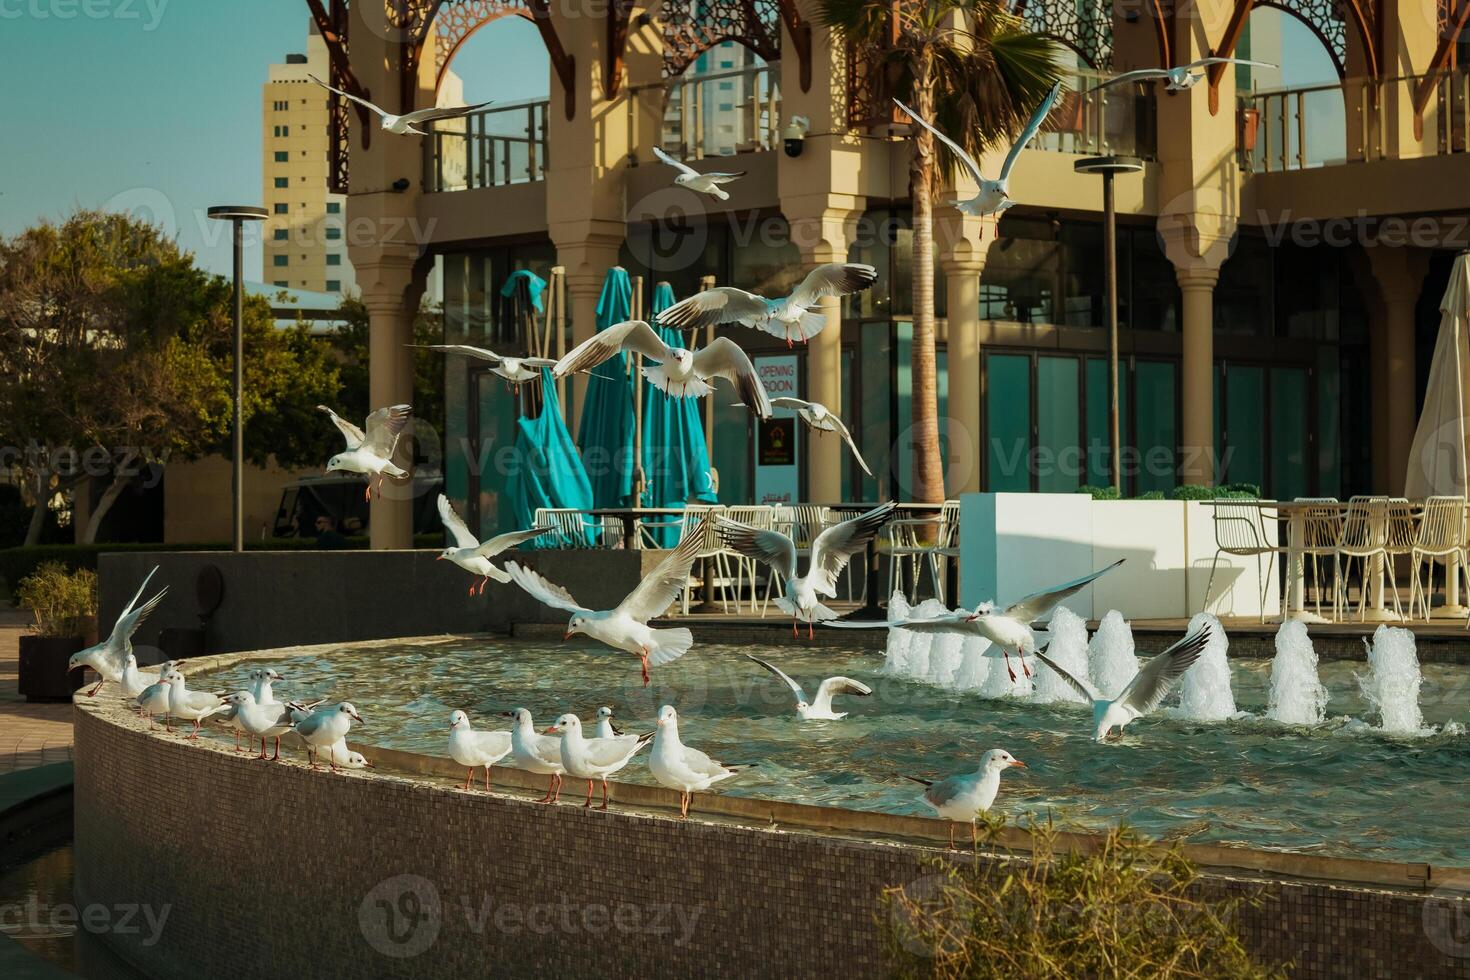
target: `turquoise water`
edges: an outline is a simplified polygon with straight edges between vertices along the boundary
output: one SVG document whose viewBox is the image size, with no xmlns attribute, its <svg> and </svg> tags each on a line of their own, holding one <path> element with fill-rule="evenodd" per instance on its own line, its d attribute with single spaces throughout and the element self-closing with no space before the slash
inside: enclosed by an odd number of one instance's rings
<svg viewBox="0 0 1470 980">
<path fill-rule="evenodd" d="M 1419 738 L 1388 738 L 1353 719 L 1373 720 L 1353 675 L 1364 664 L 1322 663 L 1321 678 L 1330 693 L 1328 722 L 1314 729 L 1287 729 L 1264 719 L 1270 663 L 1232 660 L 1235 699 L 1246 717 L 1219 724 L 1194 723 L 1162 714 L 1140 720 L 1115 744 L 1092 743 L 1089 708 L 982 699 L 882 675 L 883 652 L 703 644 L 675 664 L 655 669 L 653 686 L 642 688 L 636 659 L 589 643 L 453 639 L 353 646 L 271 662 L 286 678 L 276 696 L 353 700 L 366 724 L 353 741 L 447 757 L 448 714 L 464 708 L 478 728 L 505 728 L 498 712 L 524 706 L 543 727 L 567 710 L 591 720 L 599 705 L 612 705 L 625 730 L 650 730 L 661 703 L 679 708 L 683 741 L 728 762 L 761 762 L 760 766 L 720 785 L 724 793 L 896 813 L 930 814 L 913 785 L 895 774 L 942 776 L 974 768 L 985 749 L 1003 747 L 1029 765 L 1006 773 L 996 807 L 1010 818 L 1054 814 L 1063 824 L 1094 830 L 1124 821 L 1150 835 L 1291 851 L 1470 867 L 1470 834 L 1466 834 L 1470 738 L 1456 729 Z M 813 691 L 821 678 L 843 673 L 871 684 L 874 696 L 838 700 L 851 717 L 841 722 L 797 722 L 788 688 L 742 655 L 748 651 L 772 660 Z M 1428 725 L 1470 722 L 1470 668 L 1426 664 L 1421 702 Z M 200 687 L 242 686 L 251 663 L 215 673 Z M 645 763 L 635 761 L 619 779 L 652 783 Z"/>
</svg>

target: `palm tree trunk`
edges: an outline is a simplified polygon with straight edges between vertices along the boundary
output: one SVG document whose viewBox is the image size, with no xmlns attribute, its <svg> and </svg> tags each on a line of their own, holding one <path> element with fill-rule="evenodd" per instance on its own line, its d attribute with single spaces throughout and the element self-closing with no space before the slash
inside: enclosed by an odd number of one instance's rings
<svg viewBox="0 0 1470 980">
<path fill-rule="evenodd" d="M 911 357 L 912 453 L 912 493 L 914 501 L 940 503 L 946 498 L 938 432 L 937 365 L 935 342 L 933 217 L 933 186 L 935 171 L 935 150 L 933 137 L 925 128 L 916 126 L 909 172 L 913 222 L 913 271 L 912 280 L 913 340 Z M 932 76 L 927 61 L 921 61 L 915 74 L 912 92 L 917 112 L 927 118 L 934 118 L 934 94 Z"/>
</svg>

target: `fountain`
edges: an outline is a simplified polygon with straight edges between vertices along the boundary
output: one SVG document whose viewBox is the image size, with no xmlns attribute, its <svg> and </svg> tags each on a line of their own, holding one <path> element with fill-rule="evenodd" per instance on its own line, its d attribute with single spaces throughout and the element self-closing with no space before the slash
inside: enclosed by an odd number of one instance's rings
<svg viewBox="0 0 1470 980">
<path fill-rule="evenodd" d="M 1131 628 L 1118 610 L 1111 610 L 1103 618 L 1088 647 L 1088 672 L 1095 688 L 1106 698 L 1116 698 L 1138 672 L 1138 662 Z"/>
<path fill-rule="evenodd" d="M 961 691 L 976 691 L 983 688 L 991 670 L 990 652 L 993 644 L 983 638 L 975 635 L 965 635 L 961 650 L 961 662 L 954 679 L 954 689 Z"/>
<path fill-rule="evenodd" d="M 1376 629 L 1371 646 L 1364 639 L 1370 671 L 1369 676 L 1356 675 L 1362 694 L 1380 713 L 1380 727 L 1382 731 L 1395 734 L 1418 735 L 1423 728 L 1423 719 L 1419 704 L 1419 693 L 1422 677 L 1416 652 L 1414 636 L 1410 630 L 1382 625 Z"/>
<path fill-rule="evenodd" d="M 1064 606 L 1057 608 L 1048 625 L 1049 644 L 1046 651 L 1048 657 L 1077 678 L 1088 677 L 1088 649 L 1086 625 L 1082 618 Z M 1032 700 L 1039 703 L 1066 702 L 1087 703 L 1085 699 L 1054 671 L 1043 665 L 1033 665 L 1033 685 Z"/>
<path fill-rule="evenodd" d="M 887 640 L 883 673 L 893 676 L 906 677 L 913 676 L 910 668 L 911 660 L 910 651 L 917 634 L 899 628 L 890 628 Z M 888 606 L 888 618 L 890 622 L 905 619 L 910 615 L 911 607 L 901 591 L 895 590 L 890 598 Z"/>
<path fill-rule="evenodd" d="M 1222 721 L 1234 715 L 1236 710 L 1231 684 L 1231 672 L 1227 657 L 1229 642 L 1224 630 L 1218 619 L 1210 614 L 1201 612 L 1190 621 L 1187 632 L 1191 633 L 1209 624 L 1212 630 L 1211 636 L 1198 660 L 1183 676 L 1180 683 L 1179 713 L 1184 717 L 1197 721 Z"/>
<path fill-rule="evenodd" d="M 1289 619 L 1283 622 L 1275 638 L 1275 656 L 1272 663 L 1267 716 L 1278 723 L 1293 725 L 1317 725 L 1324 720 L 1328 692 L 1318 678 L 1317 665 L 1318 661 L 1304 621 Z"/>
</svg>

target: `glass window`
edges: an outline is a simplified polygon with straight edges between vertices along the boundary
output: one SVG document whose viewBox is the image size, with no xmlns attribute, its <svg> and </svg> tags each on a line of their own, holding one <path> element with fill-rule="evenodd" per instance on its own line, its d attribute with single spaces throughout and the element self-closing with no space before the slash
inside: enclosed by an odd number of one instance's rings
<svg viewBox="0 0 1470 980">
<path fill-rule="evenodd" d="M 284 288 L 288 288 L 288 280 L 277 280 L 272 284 L 277 287 Z"/>
<path fill-rule="evenodd" d="M 1271 250 L 1261 238 L 1240 234 L 1231 254 L 1222 265 L 1214 292 L 1214 329 L 1216 333 L 1250 336 L 1269 336 L 1273 333 L 1272 306 L 1273 259 Z"/>
<path fill-rule="evenodd" d="M 1275 322 L 1276 335 L 1291 338 L 1313 340 L 1336 340 L 1339 335 L 1338 313 L 1340 305 L 1341 248 L 1303 248 L 1284 243 L 1271 251 L 1277 264 Z"/>
<path fill-rule="evenodd" d="M 280 241 L 288 240 L 289 235 L 289 230 L 286 228 L 277 228 L 273 230 L 273 240 Z"/>
<path fill-rule="evenodd" d="M 274 151 L 274 162 L 281 163 L 288 162 L 288 151 Z"/>
<path fill-rule="evenodd" d="M 1156 230 L 1149 228 L 1135 228 L 1126 230 L 1119 228 L 1120 269 L 1119 312 L 1120 326 L 1137 330 L 1178 331 L 1180 319 L 1180 293 L 1173 266 L 1162 251 Z"/>
<path fill-rule="evenodd" d="M 1080 484 L 1082 461 L 1080 442 L 1081 428 L 1079 360 L 1075 357 L 1042 355 L 1037 358 L 1037 379 L 1036 421 L 1037 431 L 1035 467 L 1037 476 L 1036 485 L 1039 492 L 1066 492 L 1075 490 Z"/>
<path fill-rule="evenodd" d="M 326 240 L 340 240 L 342 236 L 342 228 L 334 226 L 329 226 L 324 229 L 324 236 Z"/>
<path fill-rule="evenodd" d="M 990 354 L 984 358 L 986 374 L 985 420 L 986 438 L 986 484 L 990 491 L 1029 491 L 1031 487 L 1029 469 L 1031 399 L 1030 356 L 1015 354 Z"/>
<path fill-rule="evenodd" d="M 275 188 L 281 189 L 289 186 L 288 178 L 284 177 L 276 177 L 273 182 Z"/>
<path fill-rule="evenodd" d="M 1308 472 L 1309 377 L 1306 369 L 1294 367 L 1272 367 L 1270 375 L 1270 409 L 1271 419 L 1270 442 L 1270 486 L 1264 490 L 1277 499 L 1291 499 L 1307 495 L 1310 483 Z"/>
<path fill-rule="evenodd" d="M 275 203 L 273 207 L 273 213 L 280 215 L 287 214 L 289 211 L 289 205 L 286 203 Z"/>
<path fill-rule="evenodd" d="M 1085 483 L 1092 486 L 1111 486 L 1110 456 L 1111 452 L 1111 440 L 1109 414 L 1108 360 L 1101 357 L 1088 357 L 1086 363 L 1086 411 L 1087 451 Z M 1120 358 L 1119 374 L 1120 442 L 1125 448 L 1131 444 L 1131 429 L 1129 411 L 1129 382 L 1128 363 Z M 1129 486 L 1128 475 L 1125 469 L 1122 484 L 1125 489 Z"/>
<path fill-rule="evenodd" d="M 754 232 L 746 242 L 736 241 L 730 252 L 732 282 L 749 291 L 765 296 L 780 296 L 789 293 L 804 276 L 799 248 L 789 238 L 789 228 L 784 218 L 773 215 L 751 224 Z M 741 237 L 741 229 L 736 228 L 736 236 Z"/>
<path fill-rule="evenodd" d="M 341 213 L 341 203 L 337 201 L 330 201 L 326 203 L 326 214 L 337 214 Z"/>
<path fill-rule="evenodd" d="M 1264 438 L 1265 404 L 1266 394 L 1263 368 L 1256 366 L 1229 364 L 1225 370 L 1224 454 L 1222 464 L 1224 482 L 1253 484 L 1264 489 L 1266 464 Z"/>
<path fill-rule="evenodd" d="M 1067 325 L 1086 327 L 1103 325 L 1105 321 L 1105 270 L 1103 260 L 1102 227 L 1100 223 L 1065 222 L 1060 227 L 1060 288 L 1058 293 L 1062 307 L 1057 314 L 1057 322 Z"/>
<path fill-rule="evenodd" d="M 1340 496 L 1342 491 L 1342 414 L 1341 383 L 1342 375 L 1339 362 L 1339 348 L 1324 346 L 1318 349 L 1315 375 L 1317 382 L 1317 415 L 1313 430 L 1316 436 L 1317 456 L 1317 493 L 1324 496 Z M 1367 399 L 1354 399 L 1361 404 Z"/>
<path fill-rule="evenodd" d="M 894 326 L 887 321 L 862 323 L 860 330 L 862 356 L 859 367 L 862 402 L 854 416 L 859 422 L 853 433 L 875 477 L 862 480 L 862 500 L 897 499 L 892 480 L 891 453 L 893 446 L 891 421 L 893 346 L 895 339 Z"/>
<path fill-rule="evenodd" d="M 282 254 L 273 256 L 273 266 L 278 267 L 286 267 L 289 263 L 289 256 Z"/>
<path fill-rule="evenodd" d="M 1135 368 L 1135 379 L 1137 410 L 1136 448 L 1137 452 L 1137 477 L 1134 484 L 1136 494 L 1170 490 L 1177 484 L 1176 369 L 1172 362 L 1139 360 Z"/>
<path fill-rule="evenodd" d="M 335 253 L 328 253 L 326 256 L 326 266 L 340 266 L 342 258 L 341 254 Z"/>
<path fill-rule="evenodd" d="M 326 291 L 333 292 L 341 292 L 341 281 L 329 279 L 325 284 Z"/>
<path fill-rule="evenodd" d="M 981 315 L 986 319 L 1031 323 L 1053 322 L 1059 248 L 1049 221 L 1003 216 L 998 225 L 997 237 L 990 244 L 982 276 Z"/>
</svg>

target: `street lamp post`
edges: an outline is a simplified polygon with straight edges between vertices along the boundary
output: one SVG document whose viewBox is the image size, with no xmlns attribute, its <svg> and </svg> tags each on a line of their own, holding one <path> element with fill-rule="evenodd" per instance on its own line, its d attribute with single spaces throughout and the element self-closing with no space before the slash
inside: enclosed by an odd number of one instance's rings
<svg viewBox="0 0 1470 980">
<path fill-rule="evenodd" d="M 233 256 L 233 362 L 232 395 L 233 410 L 232 437 L 232 551 L 243 552 L 244 540 L 243 515 L 243 361 L 243 242 L 242 227 L 244 222 L 264 220 L 268 215 L 264 208 L 249 206 L 215 206 L 208 209 L 208 218 L 231 221 Z"/>
<path fill-rule="evenodd" d="M 1074 164 L 1075 173 L 1100 173 L 1103 178 L 1104 226 L 1104 263 L 1106 282 L 1106 322 L 1108 333 L 1110 482 L 1114 490 L 1121 494 L 1121 458 L 1119 377 L 1118 300 L 1114 176 L 1120 173 L 1134 173 L 1143 170 L 1142 162 L 1135 157 L 1121 156 L 1083 158 Z"/>
</svg>

